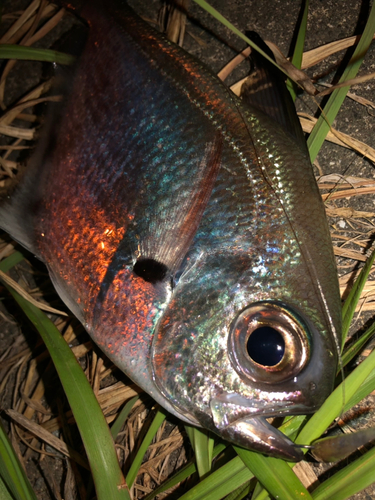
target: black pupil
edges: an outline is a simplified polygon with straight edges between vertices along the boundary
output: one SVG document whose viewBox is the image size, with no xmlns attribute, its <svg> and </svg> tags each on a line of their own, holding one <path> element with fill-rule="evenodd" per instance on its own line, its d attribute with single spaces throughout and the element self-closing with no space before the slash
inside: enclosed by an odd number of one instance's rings
<svg viewBox="0 0 375 500">
<path fill-rule="evenodd" d="M 134 273 L 138 276 L 142 278 L 146 281 L 154 284 L 164 279 L 167 273 L 168 269 L 164 264 L 160 263 L 153 259 L 139 259 L 135 264 L 133 268 Z"/>
<path fill-rule="evenodd" d="M 257 329 L 252 332 L 247 343 L 247 351 L 250 357 L 257 363 L 264 366 L 275 366 L 282 360 L 285 350 L 285 343 L 281 334 L 276 330 L 271 327 L 266 326 Z"/>
</svg>

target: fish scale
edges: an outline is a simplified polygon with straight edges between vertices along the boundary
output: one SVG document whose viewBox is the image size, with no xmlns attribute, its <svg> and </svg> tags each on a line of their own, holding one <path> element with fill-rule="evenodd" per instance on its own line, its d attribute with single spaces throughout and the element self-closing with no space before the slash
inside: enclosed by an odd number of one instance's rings
<svg viewBox="0 0 375 500">
<path fill-rule="evenodd" d="M 271 99 L 272 109 L 264 105 L 266 97 L 283 95 L 284 81 L 261 59 L 254 56 L 259 68 L 239 99 L 209 69 L 139 19 L 133 11 L 120 2 L 94 0 L 85 4 L 79 14 L 89 23 L 88 38 L 60 112 L 56 115 L 51 135 L 43 139 L 20 186 L 0 210 L 0 225 L 46 263 L 57 292 L 110 359 L 166 409 L 188 423 L 203 426 L 239 445 L 290 460 L 300 460 L 303 454 L 295 445 L 267 422 L 264 417 L 313 412 L 331 392 L 335 375 L 340 322 L 340 303 L 336 272 L 325 213 L 294 110 L 282 119 L 274 108 L 279 99 Z M 279 362 L 260 365 L 247 346 L 253 331 L 273 332 L 285 348 Z M 262 89 L 262 102 L 256 100 L 257 86 Z M 279 349 L 279 345 L 268 345 L 267 349 Z"/>
</svg>

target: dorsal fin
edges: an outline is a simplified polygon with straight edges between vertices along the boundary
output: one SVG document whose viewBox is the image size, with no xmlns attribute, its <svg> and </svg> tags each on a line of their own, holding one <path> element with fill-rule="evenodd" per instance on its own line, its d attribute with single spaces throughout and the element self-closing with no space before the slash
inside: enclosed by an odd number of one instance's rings
<svg viewBox="0 0 375 500">
<path fill-rule="evenodd" d="M 285 82 L 285 75 L 259 53 L 252 49 L 251 58 L 254 69 L 241 88 L 241 98 L 246 102 L 255 108 L 261 111 L 277 122 L 306 149 L 306 143 L 293 101 L 287 88 Z M 251 40 L 273 59 L 275 59 L 271 50 L 257 33 L 251 31 L 246 33 L 247 37 Z"/>
</svg>

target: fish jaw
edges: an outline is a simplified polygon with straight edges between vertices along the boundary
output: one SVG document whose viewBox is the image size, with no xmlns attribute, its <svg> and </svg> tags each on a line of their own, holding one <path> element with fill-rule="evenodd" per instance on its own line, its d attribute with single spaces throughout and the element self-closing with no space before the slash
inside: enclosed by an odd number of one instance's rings
<svg viewBox="0 0 375 500">
<path fill-rule="evenodd" d="M 220 429 L 220 434 L 224 439 L 244 448 L 249 448 L 249 442 L 251 442 L 251 449 L 255 451 L 288 461 L 294 462 L 298 462 L 302 460 L 304 455 L 301 449 L 287 437 L 275 428 L 263 417 L 247 418 L 240 419 L 224 428 Z"/>
<path fill-rule="evenodd" d="M 213 419 L 216 429 L 216 433 L 220 434 L 226 440 L 244 448 L 249 448 L 249 442 L 252 450 L 279 458 L 289 461 L 297 462 L 303 460 L 303 453 L 300 447 L 296 446 L 291 440 L 267 421 L 265 417 L 258 416 L 254 416 L 250 409 L 249 414 L 244 416 L 238 416 L 244 412 L 244 408 L 233 405 L 227 404 L 217 399 L 212 399 L 210 405 Z"/>
</svg>

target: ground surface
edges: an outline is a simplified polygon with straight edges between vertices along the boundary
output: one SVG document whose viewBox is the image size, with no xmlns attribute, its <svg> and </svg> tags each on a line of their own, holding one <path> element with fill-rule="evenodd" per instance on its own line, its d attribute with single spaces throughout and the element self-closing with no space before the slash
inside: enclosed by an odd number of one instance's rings
<svg viewBox="0 0 375 500">
<path fill-rule="evenodd" d="M 289 52 L 300 8 L 300 2 L 282 0 L 254 1 L 234 0 L 212 0 L 211 4 L 242 31 L 249 29 L 257 31 L 263 38 L 275 42 L 285 54 Z M 361 33 L 370 6 L 369 2 L 348 0 L 328 1 L 311 0 L 306 46 L 308 50 L 338 39 Z M 201 59 L 216 72 L 245 45 L 191 1 L 184 47 Z M 357 153 L 341 147 L 326 143 L 317 159 L 322 174 L 336 174 L 375 179 L 374 165 Z M 374 131 L 374 111 L 348 99 L 339 114 L 334 125 L 341 131 L 354 136 L 370 146 L 375 147 Z M 339 237 L 362 235 L 363 247 L 353 246 L 354 249 L 364 254 L 372 244 L 375 234 L 373 220 L 369 217 L 353 220 L 337 217 L 331 220 L 333 238 L 337 247 L 343 242 Z M 43 65 L 39 63 L 23 62 L 16 65 L 6 85 L 6 105 L 11 104 L 39 81 L 44 71 Z M 37 455 L 29 454 L 28 468 L 33 478 L 38 497 L 42 500 L 54 498 L 50 485 L 53 477 L 60 483 L 62 474 L 59 460 L 52 459 L 37 463 Z M 22 334 L 26 327 L 17 312 L 7 300 L 0 324 L 1 354 L 9 347 L 25 346 Z M 308 70 L 308 75 L 331 83 L 333 74 L 340 71 L 340 64 L 345 54 L 341 52 L 331 57 L 328 61 Z M 337 207 L 350 207 L 356 210 L 374 212 L 375 195 L 339 199 L 332 204 Z M 367 425 L 374 412 L 374 401 L 371 397 L 352 412 L 354 417 L 350 425 Z M 160 5 L 158 0 L 129 0 L 130 4 L 141 14 L 155 21 Z M 353 88 L 352 92 L 375 102 L 375 82 L 371 81 Z M 311 114 L 316 112 L 316 104 L 311 97 L 304 96 L 297 101 L 297 108 Z M 375 67 L 375 46 L 367 55 L 361 74 L 373 72 Z M 342 257 L 337 260 L 340 276 L 357 265 L 356 261 Z M 4 13 L 23 9 L 29 1 L 5 1 Z M 369 310 L 358 317 L 353 328 L 354 332 L 364 323 L 371 322 L 375 311 Z M 366 491 L 352 498 L 360 499 L 375 498 L 375 488 L 371 487 Z M 10 390 L 2 393 L 2 409 L 11 404 L 12 394 Z M 49 36 L 48 45 L 56 39 L 58 34 Z M 33 336 L 28 343 L 33 345 L 38 341 Z M 327 466 L 317 466 L 317 474 Z"/>
</svg>

